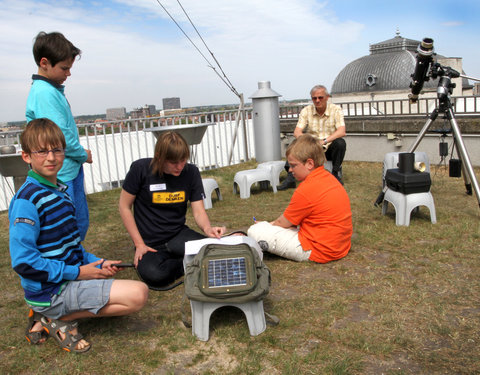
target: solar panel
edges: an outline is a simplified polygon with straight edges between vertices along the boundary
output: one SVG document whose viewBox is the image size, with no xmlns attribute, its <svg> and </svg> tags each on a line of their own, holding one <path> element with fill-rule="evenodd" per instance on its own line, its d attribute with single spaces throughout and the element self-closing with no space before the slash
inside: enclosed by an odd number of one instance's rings
<svg viewBox="0 0 480 375">
<path fill-rule="evenodd" d="M 233 293 L 246 292 L 250 290 L 254 287 L 256 281 L 255 270 L 252 260 L 247 256 L 243 256 L 240 254 L 229 256 L 206 256 L 202 259 L 201 266 L 201 290 L 210 295 L 217 295 Z"/>
<path fill-rule="evenodd" d="M 247 285 L 246 259 L 243 257 L 239 257 L 235 258 L 215 259 L 208 261 L 208 287 L 211 288 L 235 286 L 243 285 Z"/>
</svg>

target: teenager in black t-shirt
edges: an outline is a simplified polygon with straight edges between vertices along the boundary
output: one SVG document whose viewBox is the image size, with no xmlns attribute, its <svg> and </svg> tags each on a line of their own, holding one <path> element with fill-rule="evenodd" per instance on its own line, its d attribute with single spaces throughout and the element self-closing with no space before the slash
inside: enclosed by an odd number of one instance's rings
<svg viewBox="0 0 480 375">
<path fill-rule="evenodd" d="M 210 237 L 220 238 L 225 231 L 225 227 L 212 227 L 203 204 L 204 191 L 199 170 L 195 165 L 187 163 L 190 153 L 188 145 L 180 134 L 170 131 L 160 134 L 155 147 L 154 157 L 142 159 L 133 162 L 123 184 L 119 204 L 120 215 L 127 230 L 135 245 L 134 263 L 142 279 L 151 287 L 163 287 L 183 275 L 183 260 L 185 249 L 185 242 Z M 186 224 L 187 201 L 190 201 L 195 221 L 204 234 L 193 231 Z"/>
</svg>

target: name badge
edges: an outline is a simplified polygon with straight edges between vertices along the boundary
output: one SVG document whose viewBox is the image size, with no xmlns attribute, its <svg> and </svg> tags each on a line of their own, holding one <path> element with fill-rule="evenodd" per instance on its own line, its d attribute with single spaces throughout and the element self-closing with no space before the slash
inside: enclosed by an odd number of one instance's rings
<svg viewBox="0 0 480 375">
<path fill-rule="evenodd" d="M 153 184 L 149 186 L 150 191 L 161 191 L 166 190 L 166 184 L 164 183 L 160 183 L 162 184 Z"/>
<path fill-rule="evenodd" d="M 185 202 L 185 192 L 183 191 L 179 191 L 177 192 L 169 192 L 153 193 L 152 198 L 152 203 L 157 204 L 163 204 L 178 203 Z"/>
</svg>

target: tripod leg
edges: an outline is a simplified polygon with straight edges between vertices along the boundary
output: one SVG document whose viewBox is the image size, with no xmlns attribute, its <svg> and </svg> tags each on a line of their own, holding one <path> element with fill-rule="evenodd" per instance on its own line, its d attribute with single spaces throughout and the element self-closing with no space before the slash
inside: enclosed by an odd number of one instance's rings
<svg viewBox="0 0 480 375">
<path fill-rule="evenodd" d="M 436 108 L 430 114 L 428 119 L 419 133 L 413 144 L 410 147 L 408 151 L 409 153 L 413 153 L 416 149 L 426 133 L 428 129 L 435 119 L 437 118 L 438 114 L 438 109 Z"/>
<path fill-rule="evenodd" d="M 457 148 L 457 152 L 459 152 L 462 164 L 466 170 L 467 174 L 470 179 L 473 189 L 475 192 L 479 206 L 480 206 L 480 188 L 475 176 L 473 168 L 468 154 L 464 143 L 462 138 L 460 130 L 454 116 L 452 108 L 448 108 L 447 113 L 448 118 L 451 124 L 454 135 Z M 468 193 L 467 179 L 465 179 L 466 187 Z"/>
<path fill-rule="evenodd" d="M 472 187 L 470 178 L 468 173 L 465 167 L 465 163 L 463 161 L 454 137 L 454 142 L 456 149 L 457 157 L 460 159 L 461 163 L 461 169 L 466 189 L 466 194 L 468 195 L 472 195 Z"/>
</svg>

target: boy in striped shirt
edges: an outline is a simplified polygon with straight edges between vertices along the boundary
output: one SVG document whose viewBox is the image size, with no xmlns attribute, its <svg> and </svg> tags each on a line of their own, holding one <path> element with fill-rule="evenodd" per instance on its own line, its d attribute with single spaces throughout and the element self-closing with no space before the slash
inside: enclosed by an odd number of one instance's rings
<svg viewBox="0 0 480 375">
<path fill-rule="evenodd" d="M 31 120 L 20 137 L 22 148 L 22 159 L 31 166 L 26 181 L 12 199 L 9 209 L 10 254 L 13 268 L 20 277 L 26 300 L 31 309 L 26 334 L 27 340 L 35 344 L 42 343 L 49 337 L 54 337 L 63 350 L 81 353 L 88 351 L 92 346 L 78 333 L 76 319 L 90 317 L 126 315 L 139 310 L 145 305 L 148 297 L 148 287 L 142 282 L 131 280 L 115 280 L 111 278 L 121 269 L 116 266 L 121 261 L 105 260 L 85 251 L 82 245 L 75 215 L 75 208 L 70 197 L 66 192 L 67 186 L 57 179 L 57 174 L 63 164 L 66 144 L 63 133 L 55 123 L 45 118 Z"/>
</svg>

